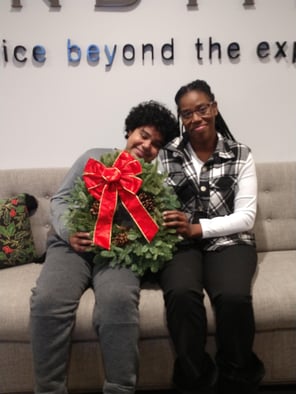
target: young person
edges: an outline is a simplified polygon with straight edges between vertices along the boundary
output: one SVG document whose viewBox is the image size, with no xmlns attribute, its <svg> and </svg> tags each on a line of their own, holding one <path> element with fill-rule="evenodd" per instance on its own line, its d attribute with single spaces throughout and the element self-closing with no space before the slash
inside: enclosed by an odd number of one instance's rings
<svg viewBox="0 0 296 394">
<path fill-rule="evenodd" d="M 168 175 L 168 183 L 173 186 L 182 204 L 181 210 L 164 212 L 164 222 L 168 228 L 175 228 L 184 239 L 172 261 L 166 264 L 160 275 L 160 283 L 163 289 L 167 313 L 168 326 L 176 351 L 176 358 L 174 372 L 174 382 L 181 392 L 232 394 L 248 394 L 255 393 L 264 374 L 263 364 L 252 351 L 255 329 L 251 290 L 251 282 L 256 269 L 257 259 L 254 235 L 252 231 L 256 215 L 257 193 L 257 185 L 254 161 L 250 149 L 234 139 L 218 110 L 218 106 L 210 87 L 205 81 L 196 80 L 180 88 L 175 97 L 179 118 L 182 124 L 183 134 L 168 144 L 159 156 Z M 207 331 L 207 321 L 203 298 L 204 289 L 209 296 L 216 316 L 216 339 L 217 351 L 215 364 L 205 350 Z"/>
<path fill-rule="evenodd" d="M 103 389 L 105 394 L 129 394 L 134 392 L 137 379 L 139 359 L 138 351 L 139 319 L 138 307 L 140 288 L 140 280 L 131 270 L 124 268 L 111 268 L 92 264 L 93 256 L 87 251 L 92 242 L 88 233 L 84 232 L 69 234 L 64 218 L 67 207 L 65 197 L 69 196 L 77 178 L 82 176 L 85 165 L 90 157 L 99 160 L 102 154 L 108 151 L 103 149 L 92 149 L 83 154 L 72 166 L 57 193 L 51 200 L 52 223 L 55 233 L 49 237 L 46 259 L 35 288 L 32 290 L 31 305 L 31 336 L 36 387 L 35 394 L 67 394 L 66 381 L 67 367 L 71 342 L 71 333 L 74 325 L 76 312 L 81 296 L 87 288 L 92 287 L 95 295 L 95 304 L 93 321 L 95 329 L 99 337 L 105 369 L 106 378 Z M 134 156 L 149 162 L 155 159 L 161 147 L 178 134 L 177 120 L 168 109 L 156 102 L 149 101 L 132 108 L 125 121 L 125 129 L 127 141 L 125 149 Z"/>
</svg>

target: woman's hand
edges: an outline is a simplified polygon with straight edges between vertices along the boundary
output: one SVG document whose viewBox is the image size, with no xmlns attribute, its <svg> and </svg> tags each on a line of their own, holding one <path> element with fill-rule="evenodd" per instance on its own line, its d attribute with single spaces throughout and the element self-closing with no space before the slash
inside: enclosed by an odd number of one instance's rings
<svg viewBox="0 0 296 394">
<path fill-rule="evenodd" d="M 69 242 L 71 246 L 75 251 L 75 252 L 80 253 L 87 252 L 89 247 L 92 245 L 92 241 L 88 232 L 79 232 L 72 234 L 70 238 L 69 237 Z"/>
<path fill-rule="evenodd" d="M 189 223 L 187 216 L 184 212 L 175 210 L 169 211 L 163 211 L 164 226 L 171 228 L 175 228 L 177 233 L 185 238 L 196 238 L 201 237 L 202 233 L 201 224 L 193 224 Z"/>
</svg>

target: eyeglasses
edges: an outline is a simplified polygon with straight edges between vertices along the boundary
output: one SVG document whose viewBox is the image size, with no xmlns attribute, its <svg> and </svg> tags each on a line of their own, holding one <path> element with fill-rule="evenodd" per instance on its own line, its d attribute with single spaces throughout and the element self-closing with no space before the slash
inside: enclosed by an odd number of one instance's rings
<svg viewBox="0 0 296 394">
<path fill-rule="evenodd" d="M 208 115 L 210 107 L 215 102 L 209 102 L 211 103 L 207 103 L 199 105 L 195 110 L 188 110 L 180 111 L 180 115 L 182 118 L 187 120 L 192 119 L 194 113 L 201 117 Z"/>
</svg>

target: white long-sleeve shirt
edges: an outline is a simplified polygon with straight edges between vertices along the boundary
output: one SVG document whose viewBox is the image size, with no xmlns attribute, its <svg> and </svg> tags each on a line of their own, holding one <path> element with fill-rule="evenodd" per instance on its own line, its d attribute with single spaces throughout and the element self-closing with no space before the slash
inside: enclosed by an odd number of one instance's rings
<svg viewBox="0 0 296 394">
<path fill-rule="evenodd" d="M 228 235 L 245 231 L 249 231 L 253 228 L 256 216 L 257 204 L 257 183 L 256 170 L 252 154 L 250 151 L 247 159 L 238 176 L 234 202 L 234 211 L 232 214 L 209 219 L 200 219 L 200 223 L 202 228 L 203 238 L 208 238 Z M 198 181 L 199 182 L 200 173 L 204 163 L 198 158 L 189 144 L 188 148 L 191 154 Z"/>
</svg>

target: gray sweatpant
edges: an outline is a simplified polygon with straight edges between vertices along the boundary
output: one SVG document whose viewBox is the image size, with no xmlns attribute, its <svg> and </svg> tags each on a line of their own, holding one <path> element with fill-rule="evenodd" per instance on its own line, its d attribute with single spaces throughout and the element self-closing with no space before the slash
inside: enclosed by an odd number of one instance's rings
<svg viewBox="0 0 296 394">
<path fill-rule="evenodd" d="M 93 287 L 95 298 L 95 306 L 93 316 L 93 323 L 100 340 L 105 369 L 104 393 L 108 394 L 123 393 L 129 394 L 134 392 L 137 378 L 139 359 L 138 348 L 139 326 L 139 315 L 138 308 L 140 288 L 140 280 L 130 270 L 123 268 L 111 268 L 107 266 L 93 265 L 62 242 L 57 242 L 48 248 L 47 256 L 36 286 L 32 291 L 31 304 L 31 336 L 36 387 L 35 394 L 67 394 L 66 379 L 72 330 L 74 325 L 76 312 L 82 294 L 89 286 Z"/>
</svg>

